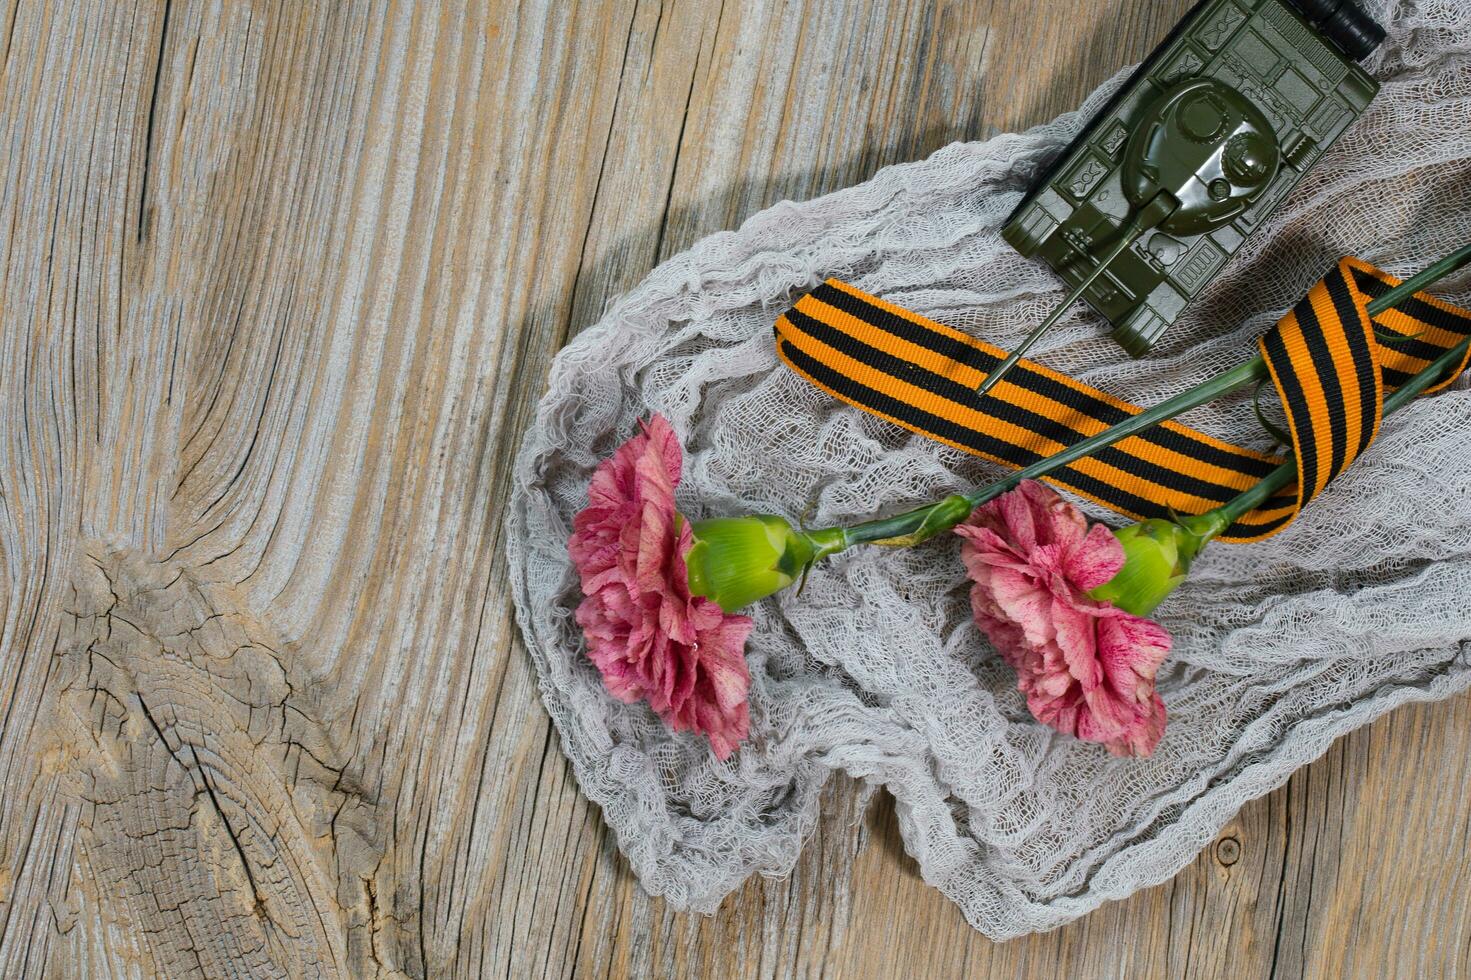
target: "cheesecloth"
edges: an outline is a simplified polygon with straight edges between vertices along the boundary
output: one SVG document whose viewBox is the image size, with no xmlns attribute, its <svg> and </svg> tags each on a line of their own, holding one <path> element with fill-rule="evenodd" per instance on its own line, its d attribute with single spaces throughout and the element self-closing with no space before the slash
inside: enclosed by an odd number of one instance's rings
<svg viewBox="0 0 1471 980">
<path fill-rule="evenodd" d="M 1278 537 L 1257 545 L 1213 545 L 1158 615 L 1176 639 L 1159 681 L 1170 724 L 1154 757 L 1128 760 L 1051 731 L 1030 718 L 1011 673 L 972 625 L 956 540 L 905 551 L 859 549 L 820 566 L 800 598 L 790 592 L 751 609 L 752 737 L 728 763 L 718 763 L 702 738 L 670 733 L 644 705 L 622 705 L 604 691 L 572 616 L 581 594 L 564 546 L 593 468 L 651 412 L 663 412 L 683 438 L 687 454 L 679 505 L 690 517 L 768 511 L 818 527 L 896 511 L 997 477 L 1001 470 L 841 404 L 790 373 L 773 354 L 772 321 L 798 297 L 828 275 L 1006 347 L 1017 342 L 1061 297 L 1060 281 L 1039 262 L 1018 257 L 997 231 L 1025 189 L 1128 73 L 1098 89 L 1080 110 L 1024 133 L 947 146 L 926 160 L 888 167 L 863 184 L 804 203 L 781 203 L 663 263 L 561 352 L 516 464 L 508 524 L 513 597 L 545 702 L 585 794 L 598 804 L 644 887 L 678 907 L 711 911 L 752 873 L 787 873 L 817 819 L 820 787 L 838 769 L 894 793 L 905 844 L 927 880 L 958 904 L 974 927 L 997 939 L 1050 928 L 1176 874 L 1246 801 L 1270 791 L 1344 733 L 1407 701 L 1443 698 L 1471 684 L 1471 393 L 1454 389 L 1397 413 L 1375 446 Z M 1145 360 L 1129 361 L 1080 304 L 1032 357 L 1119 396 L 1150 405 L 1254 354 L 1254 341 L 1343 254 L 1354 254 L 1405 276 L 1471 238 L 1471 4 L 1468 0 L 1381 3 L 1374 12 L 1391 34 L 1366 67 L 1383 82 L 1382 94 Z M 1184 421 L 1219 437 L 1263 445 L 1249 394 L 1192 412 Z M 1452 302 L 1471 302 L 1464 275 L 1437 288 Z"/>
</svg>

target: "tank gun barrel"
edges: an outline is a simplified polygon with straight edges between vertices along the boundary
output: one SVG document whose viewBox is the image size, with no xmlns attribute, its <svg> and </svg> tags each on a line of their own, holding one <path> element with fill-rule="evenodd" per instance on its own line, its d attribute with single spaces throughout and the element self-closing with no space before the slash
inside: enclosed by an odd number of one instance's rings
<svg viewBox="0 0 1471 980">
<path fill-rule="evenodd" d="M 1143 208 L 1135 209 L 1123 227 L 1121 237 L 1102 258 L 1094 268 L 1006 358 L 1000 365 L 983 379 L 977 389 L 977 397 L 984 397 L 1024 357 L 1028 350 L 1058 322 L 1062 316 L 1108 268 L 1113 261 L 1146 233 L 1163 222 L 1180 207 L 1180 201 L 1167 190 L 1159 190 Z"/>
</svg>

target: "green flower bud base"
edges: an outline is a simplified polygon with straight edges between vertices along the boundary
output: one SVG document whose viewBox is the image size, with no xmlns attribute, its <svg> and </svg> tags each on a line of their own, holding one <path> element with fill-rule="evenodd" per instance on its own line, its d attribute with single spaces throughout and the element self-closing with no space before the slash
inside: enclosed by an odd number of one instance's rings
<svg viewBox="0 0 1471 980">
<path fill-rule="evenodd" d="M 1089 593 L 1092 598 L 1109 602 L 1121 609 L 1139 616 L 1148 616 L 1186 577 L 1194 560 L 1209 542 L 1229 527 L 1231 522 L 1217 510 L 1198 517 L 1175 521 L 1155 519 L 1129 525 L 1114 532 L 1125 552 L 1125 563 L 1113 579 Z"/>
<path fill-rule="evenodd" d="M 712 599 L 726 612 L 733 612 L 788 587 L 818 559 L 842 548 L 841 532 L 835 529 L 824 532 L 797 531 L 783 518 L 773 515 L 753 515 L 734 518 L 717 518 L 691 523 L 695 542 L 686 558 L 688 580 L 691 594 Z"/>
</svg>

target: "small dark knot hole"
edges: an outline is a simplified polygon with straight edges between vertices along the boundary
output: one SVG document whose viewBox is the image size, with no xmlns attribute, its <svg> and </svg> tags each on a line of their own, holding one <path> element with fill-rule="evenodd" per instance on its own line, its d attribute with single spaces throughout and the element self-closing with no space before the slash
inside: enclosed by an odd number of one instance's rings
<svg viewBox="0 0 1471 980">
<path fill-rule="evenodd" d="M 1237 863 L 1241 856 L 1242 847 L 1239 839 L 1234 836 L 1227 836 L 1220 839 L 1216 844 L 1215 855 L 1220 864 L 1228 867 Z"/>
</svg>

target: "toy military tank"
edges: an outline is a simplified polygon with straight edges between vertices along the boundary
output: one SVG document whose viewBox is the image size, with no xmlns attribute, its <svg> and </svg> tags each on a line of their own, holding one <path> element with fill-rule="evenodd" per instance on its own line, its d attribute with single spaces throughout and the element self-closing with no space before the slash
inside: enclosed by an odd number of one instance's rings
<svg viewBox="0 0 1471 980">
<path fill-rule="evenodd" d="M 1356 64 L 1381 44 L 1385 31 L 1351 0 L 1205 0 L 1191 11 L 1064 153 L 1008 219 L 1001 233 L 1022 255 L 1042 257 L 1072 288 L 1070 295 L 978 389 L 983 395 L 1080 296 L 1113 325 L 1113 337 L 1133 356 L 1142 356 L 1339 136 L 1360 116 L 1378 90 L 1378 84 Z"/>
</svg>

